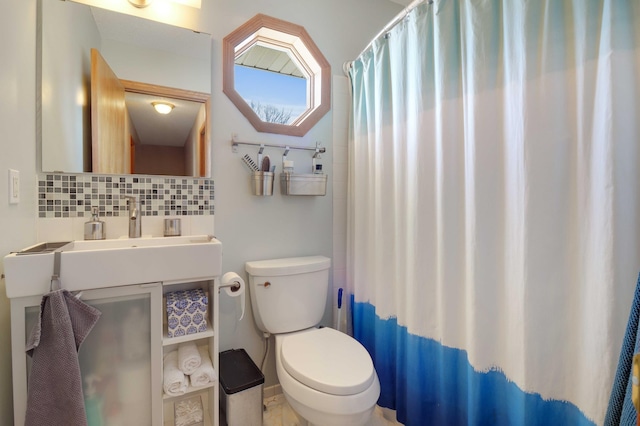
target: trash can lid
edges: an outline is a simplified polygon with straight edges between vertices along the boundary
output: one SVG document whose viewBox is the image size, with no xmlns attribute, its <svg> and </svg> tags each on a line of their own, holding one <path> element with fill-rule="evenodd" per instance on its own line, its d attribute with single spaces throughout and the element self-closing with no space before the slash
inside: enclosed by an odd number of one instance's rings
<svg viewBox="0 0 640 426">
<path fill-rule="evenodd" d="M 220 371 L 220 383 L 224 391 L 227 395 L 234 394 L 264 383 L 264 376 L 260 370 L 251 359 L 244 349 L 232 349 L 220 353 L 219 357 Z"/>
</svg>

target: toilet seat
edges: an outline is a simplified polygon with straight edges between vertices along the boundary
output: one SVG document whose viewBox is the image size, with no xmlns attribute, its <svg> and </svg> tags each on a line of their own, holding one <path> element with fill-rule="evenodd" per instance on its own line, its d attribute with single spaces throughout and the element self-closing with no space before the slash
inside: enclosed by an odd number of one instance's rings
<svg viewBox="0 0 640 426">
<path fill-rule="evenodd" d="M 375 371 L 369 353 L 359 342 L 347 335 L 331 328 L 314 328 L 300 332 L 282 336 L 282 343 L 280 347 L 280 354 L 283 367 L 294 378 L 303 384 L 318 391 L 334 395 L 353 395 L 364 391 L 370 387 L 375 377 Z"/>
</svg>

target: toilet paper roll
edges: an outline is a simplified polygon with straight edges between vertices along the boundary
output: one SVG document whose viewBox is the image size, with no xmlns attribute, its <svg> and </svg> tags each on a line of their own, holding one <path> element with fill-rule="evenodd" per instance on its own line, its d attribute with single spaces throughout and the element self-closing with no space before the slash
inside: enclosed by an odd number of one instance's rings
<svg viewBox="0 0 640 426">
<path fill-rule="evenodd" d="M 237 273 L 233 272 L 228 272 L 223 275 L 221 280 L 221 284 L 225 286 L 223 289 L 226 295 L 233 298 L 240 298 L 241 310 L 241 316 L 239 319 L 239 321 L 243 319 L 245 312 L 245 288 L 246 286 L 244 281 Z"/>
</svg>

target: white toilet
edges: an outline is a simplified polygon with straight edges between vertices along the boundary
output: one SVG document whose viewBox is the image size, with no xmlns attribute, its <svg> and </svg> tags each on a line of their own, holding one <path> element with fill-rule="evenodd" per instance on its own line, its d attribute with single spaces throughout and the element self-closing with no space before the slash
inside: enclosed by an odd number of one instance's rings
<svg viewBox="0 0 640 426">
<path fill-rule="evenodd" d="M 380 393 L 380 385 L 371 359 L 365 348 L 353 338 L 331 328 L 317 328 L 324 314 L 327 299 L 330 259 L 322 256 L 301 257 L 247 262 L 246 267 L 249 276 L 250 294 L 255 321 L 259 329 L 275 335 L 275 349 L 277 374 L 285 397 L 294 410 L 311 424 L 321 426 L 352 426 L 365 424 L 371 416 Z"/>
</svg>

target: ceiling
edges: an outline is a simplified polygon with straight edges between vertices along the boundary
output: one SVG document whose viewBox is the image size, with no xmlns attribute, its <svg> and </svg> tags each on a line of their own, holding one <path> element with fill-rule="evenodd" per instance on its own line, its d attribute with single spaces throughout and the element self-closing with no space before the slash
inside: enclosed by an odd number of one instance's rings
<svg viewBox="0 0 640 426">
<path fill-rule="evenodd" d="M 125 97 L 126 106 L 139 138 L 140 144 L 147 145 L 174 146 L 183 146 L 197 118 L 199 110 L 204 107 L 202 103 L 136 93 L 126 92 Z M 167 115 L 157 113 L 151 104 L 155 101 L 166 101 L 175 105 L 174 109 Z"/>
<path fill-rule="evenodd" d="M 292 76 L 303 78 L 305 77 L 295 63 L 291 59 L 288 53 L 284 51 L 278 50 L 260 45 L 255 44 L 235 60 L 235 64 L 264 70 Z"/>
<path fill-rule="evenodd" d="M 112 40 L 145 48 L 170 52 L 184 56 L 201 57 L 203 52 L 209 51 L 211 47 L 211 35 L 200 33 L 187 29 L 109 10 L 96 7 L 91 7 L 92 14 L 100 35 L 104 39 Z"/>
<path fill-rule="evenodd" d="M 275 49 L 263 46 L 259 44 L 255 44 L 235 60 L 235 64 L 248 67 L 260 69 L 301 78 L 305 78 L 304 74 L 300 71 L 296 64 L 291 59 L 290 55 L 285 51 Z M 409 5 L 414 0 L 388 0 L 403 6 Z"/>
</svg>

